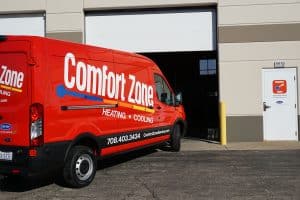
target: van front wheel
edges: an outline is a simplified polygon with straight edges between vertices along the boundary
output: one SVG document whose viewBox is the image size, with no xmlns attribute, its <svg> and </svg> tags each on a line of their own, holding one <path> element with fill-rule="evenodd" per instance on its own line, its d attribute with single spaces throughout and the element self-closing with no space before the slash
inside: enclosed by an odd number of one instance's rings
<svg viewBox="0 0 300 200">
<path fill-rule="evenodd" d="M 176 124 L 173 129 L 173 131 L 171 135 L 170 146 L 172 151 L 179 152 L 181 147 L 181 135 L 180 126 L 177 124 Z"/>
<path fill-rule="evenodd" d="M 95 176 L 97 165 L 96 159 L 91 149 L 85 146 L 76 146 L 71 149 L 66 162 L 65 166 L 63 170 L 63 176 L 65 181 L 67 185 L 71 187 L 78 188 L 84 187 L 90 184 L 93 180 Z"/>
</svg>

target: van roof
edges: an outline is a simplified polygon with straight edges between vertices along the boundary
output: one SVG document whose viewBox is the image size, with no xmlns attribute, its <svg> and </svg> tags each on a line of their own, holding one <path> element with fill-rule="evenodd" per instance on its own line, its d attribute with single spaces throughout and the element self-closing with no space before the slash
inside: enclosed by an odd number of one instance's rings
<svg viewBox="0 0 300 200">
<path fill-rule="evenodd" d="M 26 40 L 36 42 L 46 41 L 50 41 L 63 42 L 75 45 L 83 46 L 87 46 L 92 48 L 96 48 L 108 51 L 112 51 L 113 53 L 130 56 L 146 60 L 152 63 L 153 63 L 153 61 L 147 57 L 146 57 L 142 55 L 130 52 L 123 51 L 121 50 L 111 49 L 103 47 L 95 46 L 87 44 L 75 43 L 76 42 L 67 41 L 56 39 L 44 37 L 36 36 L 18 35 L 0 35 L 0 43 L 1 41 L 10 40 Z"/>
</svg>

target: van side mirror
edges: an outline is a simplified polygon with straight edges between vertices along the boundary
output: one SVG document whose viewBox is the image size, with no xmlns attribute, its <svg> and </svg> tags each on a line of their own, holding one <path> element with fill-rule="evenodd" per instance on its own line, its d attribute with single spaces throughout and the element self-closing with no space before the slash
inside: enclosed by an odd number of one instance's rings
<svg viewBox="0 0 300 200">
<path fill-rule="evenodd" d="M 182 94 L 180 91 L 179 93 L 175 95 L 175 106 L 178 106 L 182 104 Z"/>
</svg>

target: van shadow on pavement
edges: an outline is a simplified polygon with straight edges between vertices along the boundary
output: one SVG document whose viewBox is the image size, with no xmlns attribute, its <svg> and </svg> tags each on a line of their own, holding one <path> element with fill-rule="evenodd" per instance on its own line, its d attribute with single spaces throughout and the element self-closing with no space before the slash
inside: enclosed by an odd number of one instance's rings
<svg viewBox="0 0 300 200">
<path fill-rule="evenodd" d="M 52 184 L 56 181 L 55 180 L 52 176 L 52 178 L 48 177 L 46 178 L 26 178 L 18 176 L 11 176 L 7 177 L 0 177 L 0 193 L 1 191 L 12 192 L 23 192 L 28 191 L 33 189 L 38 188 Z"/>
<path fill-rule="evenodd" d="M 13 176 L 5 177 L 0 175 L 0 191 L 13 192 L 24 192 L 53 184 L 56 184 L 62 187 L 68 187 L 64 183 L 60 174 L 61 173 L 54 173 L 52 174 L 44 175 L 40 177 L 36 177 L 26 178 L 18 176 Z M 97 170 L 101 170 L 112 167 L 137 158 L 152 154 L 159 151 L 153 147 L 145 149 L 132 152 L 114 156 L 98 161 L 98 166 Z"/>
</svg>

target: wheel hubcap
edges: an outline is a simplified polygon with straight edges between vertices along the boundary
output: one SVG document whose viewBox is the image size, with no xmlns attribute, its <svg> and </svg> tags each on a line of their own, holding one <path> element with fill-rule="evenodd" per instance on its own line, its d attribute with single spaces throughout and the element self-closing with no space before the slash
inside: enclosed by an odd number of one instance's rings
<svg viewBox="0 0 300 200">
<path fill-rule="evenodd" d="M 75 167 L 77 168 L 75 170 L 77 178 L 82 181 L 84 181 L 88 179 L 92 175 L 94 166 L 93 165 L 93 161 L 90 155 L 86 154 L 83 154 L 77 159 Z"/>
</svg>

